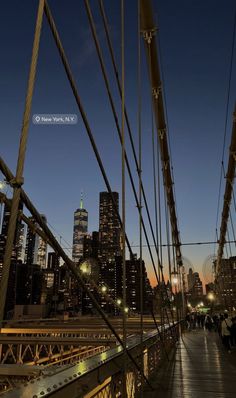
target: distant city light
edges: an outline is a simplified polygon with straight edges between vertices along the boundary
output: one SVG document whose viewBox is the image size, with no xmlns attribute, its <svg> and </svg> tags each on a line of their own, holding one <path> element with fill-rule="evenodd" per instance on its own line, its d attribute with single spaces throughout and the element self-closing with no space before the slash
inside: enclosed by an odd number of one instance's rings
<svg viewBox="0 0 236 398">
<path fill-rule="evenodd" d="M 121 303 L 121 299 L 117 299 L 117 304 L 120 305 Z"/>
<path fill-rule="evenodd" d="M 86 263 L 83 263 L 80 267 L 80 271 L 84 274 L 88 274 L 89 272 L 89 271 L 88 267 Z"/>
<path fill-rule="evenodd" d="M 107 290 L 107 288 L 104 284 L 101 288 L 101 290 L 104 294 Z"/>
<path fill-rule="evenodd" d="M 124 310 L 125 313 L 128 313 L 129 310 L 128 307 L 125 307 Z"/>
<path fill-rule="evenodd" d="M 210 292 L 207 296 L 207 298 L 211 301 L 213 301 L 215 298 L 214 294 Z"/>
<path fill-rule="evenodd" d="M 90 260 L 91 259 L 86 259 L 88 260 L 84 260 L 79 266 L 80 272 L 86 276 L 86 277 L 91 275 L 92 273 L 92 264 Z"/>
</svg>

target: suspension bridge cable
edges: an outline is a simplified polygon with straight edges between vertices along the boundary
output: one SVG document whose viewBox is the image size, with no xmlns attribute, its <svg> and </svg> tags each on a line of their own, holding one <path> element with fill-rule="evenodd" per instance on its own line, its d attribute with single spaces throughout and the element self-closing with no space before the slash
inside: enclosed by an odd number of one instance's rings
<svg viewBox="0 0 236 398">
<path fill-rule="evenodd" d="M 219 240 L 215 240 L 215 241 L 195 242 L 191 242 L 181 243 L 181 246 L 191 246 L 208 245 L 215 245 L 219 243 Z M 164 249 L 165 247 L 167 248 L 168 246 L 172 248 L 176 247 L 176 244 L 174 243 L 165 243 L 161 245 Z M 140 244 L 139 243 L 137 244 L 132 244 L 131 247 L 134 248 L 139 248 Z M 236 241 L 236 240 L 229 240 L 231 241 L 226 240 L 225 243 L 235 243 Z M 72 246 L 68 246 L 70 247 L 63 247 L 63 249 L 72 249 Z M 143 244 L 142 247 L 148 247 L 148 245 Z M 149 246 L 154 247 L 154 245 L 151 245 Z"/>
<path fill-rule="evenodd" d="M 117 85 L 120 97 L 121 97 L 121 86 L 118 69 L 116 64 L 113 46 L 111 40 L 110 35 L 107 18 L 104 7 L 103 2 L 103 0 L 99 0 L 100 10 L 101 15 L 105 32 L 107 43 L 111 59 Z M 134 158 L 135 163 L 137 172 L 138 172 L 139 166 L 133 139 L 133 137 L 126 108 L 125 106 L 125 118 L 128 131 L 128 134 L 131 145 L 132 151 Z M 158 254 L 158 249 L 152 224 L 151 217 L 148 205 L 144 187 L 142 181 L 142 191 L 143 199 L 151 231 L 152 238 Z"/>
<path fill-rule="evenodd" d="M 230 257 L 232 257 L 232 254 L 231 245 L 232 244 L 228 243 L 229 249 Z M 228 242 L 230 240 L 229 237 L 229 231 L 227 227 L 227 232 Z"/>
<path fill-rule="evenodd" d="M 114 53 L 110 37 L 107 20 L 102 0 L 99 0 L 100 8 L 101 13 L 105 31 L 108 43 L 108 47 L 110 52 L 113 66 L 115 73 L 117 83 L 120 95 L 121 95 L 121 88 L 118 71 L 115 60 Z M 136 154 L 131 131 L 129 122 L 126 109 L 125 107 L 125 114 L 126 122 L 130 139 L 137 170 L 137 172 L 139 168 L 138 165 L 137 155 Z M 144 189 L 142 184 L 142 191 L 145 205 L 148 217 L 151 230 L 154 243 L 157 252 L 158 260 L 159 256 L 158 249 L 156 245 L 153 229 L 151 221 L 150 214 L 148 208 Z M 152 264 L 154 268 L 154 272 L 158 282 L 159 278 L 158 278 L 154 261 L 149 246 L 149 251 L 151 258 Z M 144 228 L 144 232 L 146 240 L 147 240 L 147 235 L 145 230 Z M 157 263 L 160 264 L 160 259 Z"/>
<path fill-rule="evenodd" d="M 235 107 L 233 117 L 233 121 L 231 139 L 230 148 L 227 171 L 225 188 L 224 199 L 224 203 L 223 207 L 220 234 L 217 261 L 217 273 L 220 269 L 222 256 L 223 256 L 225 238 L 227 227 L 229 215 L 230 205 L 232 197 L 233 185 L 235 177 L 235 164 L 236 142 L 236 105 Z"/>
<path fill-rule="evenodd" d="M 161 38 L 158 20 L 157 21 L 157 38 L 159 53 L 160 71 L 162 82 L 162 86 L 163 98 L 164 102 L 166 119 L 167 133 L 167 137 L 169 148 L 170 157 L 171 173 L 173 181 L 175 180 L 174 175 L 173 160 L 172 153 L 172 149 L 170 135 L 169 117 L 168 112 L 167 101 L 165 87 L 165 77 L 162 58 L 163 59 L 162 53 Z M 177 220 L 179 219 L 178 215 L 178 211 L 176 199 L 176 193 L 175 186 L 173 183 L 173 189 L 175 204 L 176 208 Z"/>
<path fill-rule="evenodd" d="M 122 141 L 121 132 L 115 108 L 114 102 L 112 98 L 111 92 L 108 80 L 104 62 L 96 31 L 96 29 L 91 10 L 88 0 L 85 0 L 85 4 L 88 17 L 95 45 L 100 63 L 109 99 L 116 125 L 116 126 L 120 141 Z M 133 178 L 128 159 L 125 152 L 125 157 L 127 169 L 131 184 L 135 199 L 137 208 L 139 209 L 139 199 L 137 195 Z M 143 186 L 142 181 L 141 182 L 141 187 L 145 205 L 152 234 L 155 248 L 158 254 L 158 249 L 156 245 L 151 219 L 147 203 Z M 132 133 L 129 125 L 127 113 L 125 108 L 125 113 L 126 123 L 129 133 L 130 141 L 131 139 L 133 143 Z M 145 237 L 149 248 L 149 241 L 144 222 L 142 217 L 142 224 Z M 134 156 L 137 162 L 136 166 L 137 168 L 137 172 L 139 172 L 139 167 L 137 159 L 135 149 L 134 151 Z M 152 264 L 155 269 L 155 264 L 152 258 Z M 119 80 L 119 86 L 121 90 L 120 82 Z M 150 252 L 151 248 L 149 251 L 150 256 L 151 256 Z M 154 270 L 155 274 L 156 276 L 156 272 Z M 134 143 L 133 146 L 134 149 Z"/>
<path fill-rule="evenodd" d="M 125 168 L 125 117 L 124 113 L 125 95 L 125 25 L 124 27 L 125 19 L 124 0 L 121 0 L 121 75 L 122 87 L 121 110 L 121 124 L 122 146 L 122 268 L 123 302 L 126 307 L 126 259 L 125 236 L 126 217 L 125 206 L 126 193 Z M 124 346 L 123 361 L 123 396 L 126 397 L 127 396 L 126 381 L 126 369 L 127 365 L 126 360 L 126 355 L 127 333 L 126 327 L 127 319 L 127 315 L 125 311 L 123 311 L 123 342 Z"/>
<path fill-rule="evenodd" d="M 100 64 L 106 87 L 112 110 L 120 140 L 121 140 L 121 133 L 116 113 L 115 108 L 110 89 L 104 62 L 101 49 L 97 35 L 96 29 L 91 10 L 88 0 L 85 0 L 85 4 L 88 17 L 95 45 L 97 51 Z M 153 238 L 155 248 L 157 253 L 158 259 L 158 264 L 160 264 L 158 249 L 156 245 L 152 224 L 150 215 L 145 195 L 145 191 L 141 179 L 141 184 L 142 192 L 146 209 Z M 134 157 L 136 165 L 137 172 L 139 172 L 139 166 L 134 146 L 132 134 L 128 118 L 127 112 L 124 106 L 125 119 L 128 130 Z M 143 229 L 146 241 L 147 241 L 150 256 L 155 275 L 158 283 L 160 279 L 158 277 L 155 264 L 151 250 L 144 222 L 142 220 Z M 128 159 L 126 156 L 126 163 L 128 172 L 135 197 L 137 207 L 139 210 L 139 202 L 133 181 L 132 174 L 129 166 Z M 111 43 L 110 37 L 108 33 L 109 47 L 112 52 L 112 59 L 115 63 L 113 65 L 117 72 L 117 78 L 118 76 L 118 71 L 116 67 L 113 49 Z M 119 78 L 118 78 L 117 82 L 120 94 L 121 98 L 122 94 L 121 86 Z M 106 32 L 108 32 L 107 24 L 106 26 Z M 105 17 L 105 13 L 103 9 L 103 13 Z"/>
<path fill-rule="evenodd" d="M 143 353 L 144 346 L 143 345 L 143 336 L 144 332 L 143 323 L 144 297 L 144 287 L 143 252 L 142 247 L 143 243 L 142 234 L 142 95 L 142 84 L 141 57 L 141 21 L 140 0 L 138 0 L 137 9 L 137 47 L 138 45 L 137 73 L 138 109 L 137 110 L 138 115 L 137 119 L 138 129 L 138 137 L 139 159 L 139 168 L 138 172 L 139 178 L 139 242 L 140 246 L 139 248 L 140 254 L 139 258 L 140 280 L 140 352 Z M 143 378 L 141 378 L 141 385 L 140 392 L 141 398 L 143 397 Z M 141 364 L 142 373 L 144 371 L 144 362 L 142 359 Z M 154 321 L 155 323 L 155 316 Z"/>
<path fill-rule="evenodd" d="M 30 68 L 29 72 L 23 117 L 18 154 L 15 179 L 12 182 L 13 191 L 12 202 L 7 235 L 3 263 L 2 275 L 0 287 L 1 291 L 0 310 L 0 321 L 4 318 L 5 305 L 7 296 L 8 283 L 9 277 L 12 253 L 19 207 L 20 199 L 20 191 L 24 181 L 23 178 L 26 150 L 28 136 L 33 95 L 34 90 L 37 65 L 43 17 L 44 5 L 44 0 L 40 0 L 38 4 L 37 18 L 36 19 L 34 36 Z"/>
<path fill-rule="evenodd" d="M 161 309 L 161 316 L 162 320 L 161 323 L 163 327 L 164 322 L 163 309 L 163 305 L 165 306 L 165 298 L 170 306 L 171 307 L 164 278 L 163 267 L 162 244 L 162 230 L 160 194 L 160 185 L 161 187 L 160 179 L 159 156 L 158 145 L 156 147 L 155 143 L 154 128 L 153 100 L 152 86 L 150 91 L 151 117 L 151 126 L 152 146 L 153 168 L 153 179 L 154 201 L 155 214 L 156 226 L 156 240 L 159 244 L 158 248 L 158 252 L 160 257 L 158 257 L 158 273 L 159 279 L 162 283 L 160 285 L 162 302 Z M 151 59 L 150 44 L 148 47 L 148 55 L 149 59 L 148 68 L 150 79 L 151 77 Z M 158 187 L 156 181 L 156 162 L 155 149 L 157 148 L 157 157 Z M 166 307 L 164 306 L 166 315 L 167 321 L 170 324 L 168 312 Z M 162 290 L 162 284 L 164 284 L 164 288 L 165 296 Z M 158 215 L 159 217 L 159 231 L 158 228 Z M 172 321 L 174 321 L 173 314 L 172 312 Z M 158 199 L 158 206 L 157 203 L 157 197 Z"/>
<path fill-rule="evenodd" d="M 220 199 L 221 192 L 222 178 L 223 173 L 222 170 L 224 166 L 224 157 L 226 142 L 227 127 L 228 121 L 229 104 L 231 87 L 232 75 L 233 64 L 234 52 L 235 42 L 236 22 L 236 7 L 235 9 L 233 27 L 232 39 L 231 50 L 229 66 L 228 84 L 227 89 L 227 93 L 226 106 L 225 113 L 224 130 L 223 143 L 222 154 L 221 165 L 220 180 L 218 196 L 217 208 L 216 223 L 216 229 L 217 229 L 219 213 Z"/>
<path fill-rule="evenodd" d="M 169 278 L 170 283 L 171 281 L 171 263 L 170 246 L 170 239 L 169 222 L 169 218 L 168 211 L 167 200 L 165 196 L 165 212 L 166 226 L 167 244 L 167 254 L 168 262 Z"/>
<path fill-rule="evenodd" d="M 231 209 L 229 214 L 230 214 L 231 227 L 233 235 L 233 242 L 231 243 L 235 243 L 235 247 L 236 245 L 236 239 L 234 227 L 233 225 L 232 214 Z"/>
<path fill-rule="evenodd" d="M 178 264 L 182 264 L 181 245 L 177 223 L 177 218 L 175 208 L 175 204 L 173 190 L 173 182 L 170 168 L 169 153 L 166 131 L 166 127 L 163 98 L 161 88 L 161 82 L 155 36 L 156 30 L 153 19 L 153 14 L 150 0 L 141 0 L 142 14 L 142 30 L 145 43 L 147 58 L 149 63 L 148 51 L 148 47 L 151 47 L 152 60 L 151 65 L 151 77 L 150 82 L 152 86 L 153 94 L 153 103 L 155 115 L 156 126 L 160 143 L 163 142 L 163 150 L 161 150 L 161 154 L 163 177 L 166 192 L 168 199 L 168 205 L 170 208 L 170 215 L 172 232 L 176 246 L 176 251 L 175 249 Z M 184 302 L 183 304 L 185 308 Z"/>
<path fill-rule="evenodd" d="M 73 254 L 71 252 L 73 248 L 74 247 L 70 245 L 67 240 L 65 240 L 60 232 L 47 220 L 47 223 L 54 232 L 59 238 L 60 244 L 62 240 L 67 246 L 67 247 L 64 248 L 71 254 L 69 255 Z"/>
<path fill-rule="evenodd" d="M 91 144 L 96 158 L 101 172 L 107 189 L 110 195 L 113 205 L 115 211 L 119 221 L 121 227 L 122 229 L 122 221 L 118 210 L 115 201 L 109 181 L 101 158 L 90 126 L 77 89 L 67 58 L 58 33 L 56 27 L 55 23 L 52 16 L 47 2 L 45 2 L 45 13 L 57 47 L 67 76 L 73 93 L 81 115 L 83 122 Z M 132 250 L 127 235 L 126 236 L 126 242 L 132 258 L 133 256 Z"/>
<path fill-rule="evenodd" d="M 158 252 L 160 256 L 160 261 L 158 257 L 158 276 L 160 281 L 164 284 L 165 296 L 162 292 L 163 305 L 166 299 L 171 309 L 171 307 L 164 278 L 163 268 L 162 237 L 162 228 L 161 205 L 161 200 L 160 189 L 161 185 L 160 172 L 160 167 L 158 145 L 159 144 L 155 145 L 154 125 L 153 104 L 153 94 L 151 89 L 150 94 L 151 102 L 150 100 L 151 108 L 151 132 L 152 140 L 153 174 L 153 179 L 154 201 L 155 216 L 156 228 L 156 240 L 159 244 L 158 248 Z M 149 59 L 149 74 L 151 77 L 151 71 L 150 67 L 151 63 L 151 59 L 150 46 L 149 47 L 148 53 Z M 157 162 L 158 182 L 158 186 L 156 183 L 156 151 L 157 153 Z M 165 310 L 168 324 L 170 323 L 168 313 L 166 308 Z M 161 317 L 163 312 L 163 306 L 161 306 Z M 158 215 L 159 217 L 159 232 L 158 229 Z M 160 285 L 160 289 L 162 289 L 162 285 Z M 172 321 L 174 320 L 172 313 Z M 156 203 L 158 199 L 158 204 Z"/>
<path fill-rule="evenodd" d="M 153 181 L 154 201 L 155 221 L 156 234 L 156 238 L 157 246 L 159 243 L 159 235 L 161 240 L 161 229 L 160 232 L 160 236 L 159 233 L 158 228 L 158 224 L 157 195 L 156 174 L 156 166 L 155 145 L 154 125 L 153 114 L 152 95 L 150 92 L 151 96 L 150 100 L 151 99 L 150 103 L 151 107 L 151 128 L 152 148 L 152 153 L 153 173 Z M 162 256 L 161 243 L 162 243 L 160 240 L 160 246 L 158 247 L 158 251 L 160 254 L 160 263 L 158 263 L 158 274 L 160 280 L 160 265 L 162 265 Z M 159 183 L 159 175 L 158 177 L 158 185 Z"/>
<path fill-rule="evenodd" d="M 53 18 L 49 6 L 46 0 L 44 10 L 53 36 L 57 47 L 69 81 L 83 121 L 95 154 L 106 185 L 112 199 L 114 208 L 116 212 L 121 226 L 122 226 L 122 222 L 114 200 L 109 182 L 107 177 L 95 142 L 93 136 L 87 117 L 81 102 L 75 82 L 63 47 L 60 38 Z M 98 309 L 104 320 L 109 326 L 111 328 L 112 326 L 100 307 L 96 305 L 97 310 Z M 140 372 L 140 367 L 130 353 L 127 350 L 127 354 L 132 361 Z M 83 284 L 86 291 L 90 298 L 92 296 L 92 300 L 95 304 L 97 302 L 85 284 Z M 133 255 L 127 235 L 125 233 L 125 239 L 129 249 L 132 259 Z M 113 328 L 115 335 L 118 339 L 122 346 L 125 351 L 126 349 L 122 341 Z M 147 384 L 152 388 L 146 376 L 144 374 L 143 376 Z"/>
<path fill-rule="evenodd" d="M 161 173 L 160 154 L 158 148 L 157 149 L 157 170 L 158 182 L 157 180 L 158 188 L 158 206 L 159 224 L 159 239 L 160 255 L 161 267 L 163 267 L 163 260 L 162 241 L 162 226 L 161 207 Z"/>
<path fill-rule="evenodd" d="M 233 237 L 233 241 L 229 241 L 231 240 L 229 238 L 227 243 L 235 243 L 235 247 L 236 245 L 236 239 L 235 230 L 234 228 L 232 214 L 231 209 L 229 209 L 229 214 L 231 226 Z M 232 187 L 232 191 L 233 203 L 236 210 L 235 196 L 234 193 L 234 187 Z"/>
<path fill-rule="evenodd" d="M 233 188 L 232 192 L 233 199 L 234 209 L 236 213 L 236 202 L 235 198 L 234 189 Z"/>
<path fill-rule="evenodd" d="M 225 117 L 224 136 L 223 143 L 222 160 L 222 164 L 224 161 L 224 156 L 226 141 L 226 137 L 228 120 L 228 116 L 229 104 L 231 87 L 232 75 L 233 62 L 234 54 L 235 41 L 236 25 L 236 7 L 235 9 L 234 20 L 233 27 L 232 42 L 231 46 L 230 63 L 228 80 L 227 99 L 226 104 Z"/>
</svg>

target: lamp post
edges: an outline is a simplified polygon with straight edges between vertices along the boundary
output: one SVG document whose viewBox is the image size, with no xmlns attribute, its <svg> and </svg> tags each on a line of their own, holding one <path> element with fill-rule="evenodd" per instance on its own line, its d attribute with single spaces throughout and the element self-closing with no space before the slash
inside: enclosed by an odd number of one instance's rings
<svg viewBox="0 0 236 398">
<path fill-rule="evenodd" d="M 214 299 L 215 301 L 215 296 L 213 292 L 209 292 L 207 296 L 207 299 L 210 301 L 211 305 L 211 312 L 212 314 Z"/>
<path fill-rule="evenodd" d="M 173 270 L 175 271 L 171 272 L 171 281 L 172 289 L 174 286 L 174 300 L 176 311 L 176 316 L 178 322 L 179 320 L 179 316 L 177 294 L 177 289 L 179 280 L 178 279 L 178 274 L 175 269 Z"/>
</svg>

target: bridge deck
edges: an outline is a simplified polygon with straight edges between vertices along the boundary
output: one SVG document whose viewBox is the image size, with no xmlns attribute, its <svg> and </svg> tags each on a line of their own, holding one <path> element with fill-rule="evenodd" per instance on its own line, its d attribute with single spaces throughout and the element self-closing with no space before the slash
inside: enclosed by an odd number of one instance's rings
<svg viewBox="0 0 236 398">
<path fill-rule="evenodd" d="M 171 359 L 157 374 L 153 382 L 154 392 L 145 392 L 144 397 L 149 398 L 159 397 L 164 398 L 200 398 L 204 397 L 211 398 L 232 398 L 236 396 L 236 349 L 233 349 L 231 354 L 228 354 L 223 348 L 216 333 L 211 333 L 203 331 L 193 331 L 184 335 L 177 348 L 176 352 Z"/>
</svg>

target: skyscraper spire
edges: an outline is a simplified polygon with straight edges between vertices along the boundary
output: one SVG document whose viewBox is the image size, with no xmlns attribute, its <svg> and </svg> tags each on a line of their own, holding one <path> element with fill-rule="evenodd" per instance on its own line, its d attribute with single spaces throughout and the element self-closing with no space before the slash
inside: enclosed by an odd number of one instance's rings
<svg viewBox="0 0 236 398">
<path fill-rule="evenodd" d="M 83 257 L 84 241 L 84 237 L 87 233 L 88 225 L 88 213 L 85 208 L 84 210 L 83 203 L 83 191 L 81 191 L 80 207 L 74 212 L 74 218 L 73 239 L 73 246 L 72 255 L 73 261 L 77 262 Z"/>
<path fill-rule="evenodd" d="M 83 209 L 83 191 L 81 191 L 80 205 L 80 209 Z"/>
</svg>

